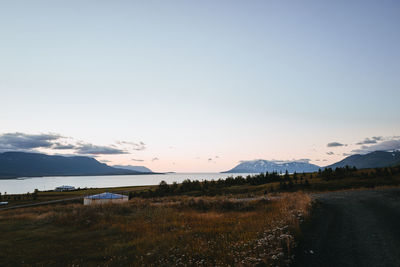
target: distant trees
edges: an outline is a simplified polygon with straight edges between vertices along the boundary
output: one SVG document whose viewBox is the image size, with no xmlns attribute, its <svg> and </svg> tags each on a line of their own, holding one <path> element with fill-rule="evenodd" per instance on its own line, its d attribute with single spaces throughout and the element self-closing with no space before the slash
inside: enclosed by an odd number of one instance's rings
<svg viewBox="0 0 400 267">
<path fill-rule="evenodd" d="M 161 181 L 155 190 L 150 190 L 137 192 L 133 192 L 129 197 L 152 197 L 174 195 L 179 195 L 184 194 L 190 192 L 197 192 L 203 194 L 218 194 L 223 188 L 248 184 L 249 185 L 259 185 L 277 182 L 284 180 L 289 183 L 293 184 L 293 180 L 292 182 L 290 176 L 287 171 L 284 176 L 280 175 L 276 172 L 267 172 L 265 173 L 261 173 L 257 175 L 248 175 L 244 177 L 240 175 L 236 177 L 228 177 L 225 179 L 212 180 L 210 181 L 206 180 L 202 181 L 186 179 L 181 183 L 179 184 L 175 182 L 171 184 L 167 184 L 165 181 Z"/>
<path fill-rule="evenodd" d="M 297 178 L 297 174 L 295 171 L 293 175 L 293 179 L 295 183 L 296 184 L 297 184 L 298 176 Z M 304 174 L 304 173 L 303 172 L 303 174 Z"/>
<path fill-rule="evenodd" d="M 289 178 L 289 174 L 287 170 L 285 172 L 284 179 L 285 181 L 289 181 L 290 177 Z"/>
<path fill-rule="evenodd" d="M 35 201 L 38 197 L 38 194 L 39 190 L 37 189 L 36 188 L 32 194 L 33 201 L 34 199 Z"/>
<path fill-rule="evenodd" d="M 396 174 L 400 173 L 400 166 L 394 167 L 387 167 L 381 168 L 367 169 L 360 171 L 355 167 L 346 166 L 344 167 L 338 167 L 334 169 L 330 168 L 326 168 L 323 170 L 319 170 L 317 176 L 318 177 L 328 181 L 330 180 L 359 177 L 362 178 L 375 178 L 379 177 L 386 178 Z M 309 177 L 312 178 L 312 175 Z"/>
<path fill-rule="evenodd" d="M 272 183 L 279 183 L 279 186 L 275 188 L 271 184 L 269 191 L 282 190 L 282 191 L 311 186 L 310 180 L 316 178 L 320 178 L 328 181 L 338 179 L 343 179 L 355 177 L 360 177 L 368 179 L 375 177 L 388 177 L 400 173 L 400 167 L 382 168 L 371 169 L 360 171 L 353 167 L 345 166 L 345 167 L 333 169 L 329 168 L 321 169 L 316 173 L 312 174 L 307 174 L 303 173 L 300 175 L 296 172 L 291 175 L 286 171 L 283 175 L 276 172 L 268 172 L 255 175 L 248 175 L 245 177 L 240 175 L 235 177 L 230 176 L 225 179 L 199 181 L 187 179 L 179 184 L 175 182 L 170 184 L 162 180 L 156 189 L 136 192 L 134 192 L 129 197 L 159 197 L 173 195 L 181 195 L 189 193 L 193 195 L 209 195 L 224 194 L 224 188 L 243 185 L 254 185 L 254 186 Z"/>
<path fill-rule="evenodd" d="M 357 172 L 357 168 L 355 167 L 351 168 L 348 166 L 344 166 L 346 167 L 338 167 L 333 170 L 332 168 L 326 168 L 323 170 L 319 169 L 318 173 L 318 177 L 324 179 L 328 181 L 334 179 L 340 179 L 348 177 L 353 177 L 356 172 Z"/>
<path fill-rule="evenodd" d="M 4 194 L 0 193 L 0 200 L 11 200 L 15 201 L 24 200 L 36 200 L 38 196 L 38 192 L 40 192 L 36 189 L 34 193 L 30 193 L 28 192 L 25 194 L 7 194 L 7 192 L 4 192 Z"/>
</svg>

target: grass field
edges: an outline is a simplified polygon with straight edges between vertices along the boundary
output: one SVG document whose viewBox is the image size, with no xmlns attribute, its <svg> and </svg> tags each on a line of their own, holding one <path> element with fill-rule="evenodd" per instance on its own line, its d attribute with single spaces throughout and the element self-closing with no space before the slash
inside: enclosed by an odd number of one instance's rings
<svg viewBox="0 0 400 267">
<path fill-rule="evenodd" d="M 140 265 L 159 266 L 182 265 L 224 266 L 231 265 L 286 265 L 290 260 L 290 252 L 294 244 L 294 236 L 299 233 L 299 224 L 308 214 L 311 203 L 310 197 L 304 193 L 279 194 L 274 200 L 256 199 L 240 199 L 224 197 L 171 197 L 156 199 L 133 199 L 126 204 L 86 206 L 80 204 L 54 205 L 0 212 L 0 248 L 0 266 L 39 265 L 95 266 L 136 266 Z"/>
<path fill-rule="evenodd" d="M 376 176 L 371 169 L 353 172 L 353 176 L 331 179 L 320 177 L 316 174 L 305 174 L 306 184 L 300 180 L 292 182 L 290 186 L 285 188 L 278 182 L 256 185 L 247 184 L 228 186 L 205 192 L 195 190 L 169 196 L 144 198 L 135 196 L 126 204 L 82 206 L 82 198 L 62 203 L 10 210 L 0 210 L 0 266 L 144 266 L 196 265 L 202 266 L 285 266 L 290 263 L 292 250 L 301 234 L 301 223 L 308 218 L 312 201 L 308 193 L 354 189 L 371 188 L 385 186 L 391 187 L 400 185 L 400 173 L 392 171 L 390 175 Z M 145 187 L 134 187 L 80 190 L 71 192 L 38 192 L 34 199 L 30 196 L 12 195 L 2 196 L 2 200 L 9 200 L 10 206 L 77 197 L 104 192 L 134 192 L 157 191 L 158 185 Z"/>
</svg>

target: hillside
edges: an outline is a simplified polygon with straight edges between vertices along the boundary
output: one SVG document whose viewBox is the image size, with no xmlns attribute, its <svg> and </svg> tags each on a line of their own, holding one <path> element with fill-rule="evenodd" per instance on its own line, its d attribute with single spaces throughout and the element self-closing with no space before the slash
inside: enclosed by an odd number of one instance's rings
<svg viewBox="0 0 400 267">
<path fill-rule="evenodd" d="M 287 161 L 283 162 L 279 161 L 255 160 L 251 161 L 245 161 L 241 163 L 232 169 L 223 173 L 255 173 L 274 172 L 272 171 L 281 172 L 285 172 L 286 170 L 290 173 L 299 172 L 312 172 L 317 171 L 320 167 L 316 165 L 305 162 L 295 161 Z"/>
<path fill-rule="evenodd" d="M 290 173 L 299 172 L 316 172 L 320 167 L 316 165 L 305 162 L 297 161 L 279 161 L 257 160 L 252 161 L 244 161 L 230 170 L 222 173 L 260 173 L 277 171 L 275 172 L 285 172 L 286 170 Z M 330 168 L 334 169 L 338 167 L 345 167 L 346 165 L 352 167 L 354 166 L 359 169 L 370 168 L 395 166 L 400 164 L 400 151 L 387 152 L 383 151 L 376 151 L 364 155 L 358 154 L 350 156 L 336 163 L 323 167 L 324 168 Z"/>
<path fill-rule="evenodd" d="M 330 168 L 345 167 L 346 165 L 352 167 L 354 166 L 359 169 L 367 168 L 386 167 L 392 166 L 400 164 L 400 151 L 389 152 L 381 151 L 376 151 L 364 155 L 358 154 L 350 156 L 338 162 L 325 167 Z"/>
<path fill-rule="evenodd" d="M 140 166 L 124 165 L 114 165 L 111 167 L 122 169 L 131 170 L 140 172 L 145 173 L 153 173 L 151 172 L 153 171 L 148 168 L 144 166 Z"/>
<path fill-rule="evenodd" d="M 105 164 L 99 162 L 94 158 L 79 156 L 68 157 L 64 156 L 56 156 L 36 153 L 14 152 L 5 152 L 0 154 L 0 178 L 4 179 L 7 178 L 23 177 L 44 176 L 51 176 L 58 175 L 62 176 L 75 175 L 108 175 L 131 174 L 141 174 L 137 171 L 120 169 L 111 167 Z"/>
</svg>

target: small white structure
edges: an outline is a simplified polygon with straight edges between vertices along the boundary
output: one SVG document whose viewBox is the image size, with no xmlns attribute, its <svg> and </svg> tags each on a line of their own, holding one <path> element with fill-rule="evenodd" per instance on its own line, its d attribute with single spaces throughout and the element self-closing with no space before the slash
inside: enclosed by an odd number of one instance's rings
<svg viewBox="0 0 400 267">
<path fill-rule="evenodd" d="M 84 198 L 84 205 L 98 204 L 113 203 L 119 203 L 126 202 L 129 200 L 128 196 L 106 192 L 104 193 L 98 194 L 96 195 L 88 196 Z"/>
<path fill-rule="evenodd" d="M 72 186 L 63 185 L 63 186 L 56 187 L 55 190 L 56 191 L 62 192 L 63 191 L 71 191 L 76 190 L 76 188 Z"/>
</svg>

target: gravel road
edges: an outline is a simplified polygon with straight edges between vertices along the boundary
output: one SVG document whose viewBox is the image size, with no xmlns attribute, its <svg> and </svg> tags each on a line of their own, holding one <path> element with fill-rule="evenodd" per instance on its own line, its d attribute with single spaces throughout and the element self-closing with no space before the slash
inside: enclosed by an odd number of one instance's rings
<svg viewBox="0 0 400 267">
<path fill-rule="evenodd" d="M 400 266 L 400 189 L 383 189 L 375 190 L 336 192 L 314 195 L 316 202 L 316 207 L 310 223 L 304 231 L 304 237 L 299 246 L 296 253 L 294 266 L 396 266 Z"/>
</svg>

